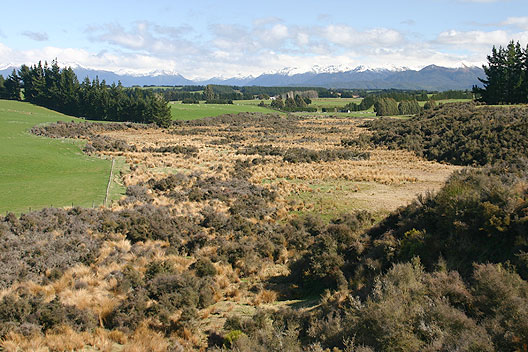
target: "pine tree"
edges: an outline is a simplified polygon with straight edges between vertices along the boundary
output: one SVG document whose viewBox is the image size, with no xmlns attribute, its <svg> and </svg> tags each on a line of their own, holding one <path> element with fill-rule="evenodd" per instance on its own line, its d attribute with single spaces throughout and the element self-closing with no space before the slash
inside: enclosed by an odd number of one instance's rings
<svg viewBox="0 0 528 352">
<path fill-rule="evenodd" d="M 8 99 L 15 100 L 19 100 L 21 99 L 20 95 L 21 93 L 20 78 L 17 74 L 16 70 L 14 68 L 11 74 L 7 79 L 4 84 L 5 84 L 5 90 L 6 98 Z"/>
<path fill-rule="evenodd" d="M 376 112 L 376 116 L 392 116 L 399 115 L 400 113 L 398 108 L 398 104 L 395 99 L 391 98 L 379 98 L 374 104 L 374 109 Z"/>
<path fill-rule="evenodd" d="M 271 102 L 271 107 L 274 108 L 279 109 L 283 109 L 284 107 L 284 102 L 281 96 L 280 96 Z"/>
<path fill-rule="evenodd" d="M 214 92 L 213 87 L 212 85 L 207 85 L 204 90 L 204 97 L 206 101 L 210 101 L 215 99 L 215 97 L 216 97 Z"/>
<path fill-rule="evenodd" d="M 473 93 L 480 95 L 480 100 L 489 104 L 505 104 L 528 103 L 528 66 L 527 62 L 528 48 L 525 50 L 522 49 L 519 42 L 515 43 L 511 41 L 506 48 L 498 47 L 500 48 L 493 47 L 491 54 L 487 56 L 488 64 L 483 66 L 486 77 L 486 79 L 478 78 L 483 84 L 483 88 L 473 87 Z"/>
<path fill-rule="evenodd" d="M 5 80 L 3 76 L 4 75 L 0 75 L 0 99 L 7 99 L 7 94 L 5 86 Z"/>
<path fill-rule="evenodd" d="M 307 106 L 307 104 L 304 99 L 300 95 L 296 95 L 294 100 L 295 100 L 296 107 L 300 107 L 302 108 Z"/>
<path fill-rule="evenodd" d="M 285 102 L 284 104 L 285 108 L 295 108 L 297 105 L 294 99 L 290 97 L 288 97 Z"/>
</svg>

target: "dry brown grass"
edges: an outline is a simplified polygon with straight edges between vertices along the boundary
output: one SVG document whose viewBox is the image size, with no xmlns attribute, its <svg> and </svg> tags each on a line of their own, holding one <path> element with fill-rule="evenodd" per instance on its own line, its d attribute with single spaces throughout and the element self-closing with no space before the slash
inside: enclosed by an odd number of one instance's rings
<svg viewBox="0 0 528 352">
<path fill-rule="evenodd" d="M 314 163 L 285 163 L 280 156 L 239 155 L 233 144 L 216 145 L 211 142 L 230 135 L 241 135 L 245 139 L 236 143 L 242 148 L 258 145 L 272 145 L 283 148 L 301 147 L 313 150 L 341 149 L 341 139 L 355 137 L 366 132 L 359 127 L 361 120 L 341 118 L 325 118 L 301 120 L 300 125 L 314 129 L 301 132 L 287 132 L 251 126 L 240 132 L 226 132 L 227 125 L 207 126 L 206 133 L 177 135 L 154 129 L 132 130 L 104 133 L 139 148 L 173 145 L 194 146 L 200 150 L 195 157 L 173 154 L 134 152 L 103 152 L 107 155 L 123 155 L 132 169 L 123 179 L 124 185 L 129 186 L 144 183 L 151 179 L 159 180 L 175 173 L 219 178 L 225 180 L 231 179 L 237 160 L 265 159 L 265 163 L 254 165 L 248 169 L 251 183 L 274 191 L 279 195 L 272 205 L 276 208 L 275 213 L 261 221 L 281 221 L 300 213 L 315 212 L 331 216 L 347 211 L 358 209 L 377 211 L 390 211 L 414 199 L 416 194 L 440 188 L 456 167 L 426 161 L 408 152 L 379 149 L 369 150 L 371 159 L 354 161 L 348 160 Z M 84 345 L 100 351 L 120 350 L 124 352 L 149 351 L 166 351 L 169 346 L 167 338 L 148 328 L 146 321 L 131 335 L 115 330 L 109 331 L 102 328 L 104 320 L 125 297 L 119 290 L 117 280 L 111 273 L 122 271 L 125 266 L 131 266 L 142 275 L 152 261 L 170 262 L 176 271 L 185 273 L 197 258 L 167 253 L 168 242 L 148 241 L 132 245 L 125 235 L 115 234 L 103 244 L 94 265 L 70 268 L 58 280 L 45 285 L 23 282 L 0 292 L 0 298 L 20 287 L 26 287 L 32 294 L 44 296 L 47 302 L 59 297 L 62 303 L 91 311 L 98 317 L 101 327 L 90 333 L 78 333 L 65 327 L 34 338 L 27 338 L 10 332 L 0 344 L 7 351 L 82 350 Z M 213 263 L 217 273 L 213 278 L 217 287 L 212 294 L 215 304 L 199 311 L 202 327 L 210 325 L 220 328 L 227 317 L 234 315 L 249 315 L 260 305 L 276 307 L 277 291 L 262 289 L 256 294 L 249 292 L 249 288 L 259 284 L 271 277 L 288 274 L 287 264 L 293 255 L 283 248 L 277 260 L 255 263 L 239 260 L 233 265 L 223 262 Z M 206 207 L 212 206 L 217 212 L 228 216 L 232 200 L 177 201 L 149 190 L 154 199 L 153 204 L 167 206 L 178 216 L 197 216 Z M 203 346 L 204 335 L 182 328 L 171 339 L 180 343 L 185 350 L 197 350 Z M 199 249 L 196 256 L 211 257 L 217 255 L 217 247 L 211 245 Z M 174 322 L 179 321 L 182 311 L 175 311 L 170 318 Z M 118 210 L 134 205 L 120 205 L 114 203 L 111 209 Z M 206 232 L 206 236 L 214 236 L 213 232 Z"/>
<path fill-rule="evenodd" d="M 269 290 L 263 289 L 259 291 L 252 301 L 253 306 L 259 306 L 262 304 L 267 304 L 272 303 L 276 301 L 278 296 L 277 292 Z"/>
<path fill-rule="evenodd" d="M 169 344 L 167 340 L 159 333 L 157 333 L 149 329 L 144 325 L 142 325 L 136 330 L 129 340 L 123 347 L 122 352 L 144 352 L 148 351 L 155 352 L 163 352 L 168 350 Z"/>
<path fill-rule="evenodd" d="M 146 153 L 139 152 L 125 153 L 128 163 L 139 165 L 132 173 L 126 176 L 125 184 L 130 185 L 146 181 L 151 178 L 160 178 L 168 173 L 179 172 L 189 173 L 200 172 L 205 176 L 228 178 L 236 160 L 252 159 L 259 156 L 238 155 L 231 144 L 214 145 L 210 142 L 229 135 L 240 135 L 246 139 L 237 143 L 243 148 L 260 144 L 285 148 L 300 147 L 315 150 L 342 148 L 340 144 L 342 138 L 348 139 L 369 132 L 360 127 L 362 120 L 341 117 L 308 119 L 299 122 L 300 126 L 307 129 L 292 133 L 287 133 L 248 125 L 241 131 L 227 133 L 229 125 L 208 126 L 202 127 L 207 133 L 175 135 L 158 130 L 135 130 L 106 133 L 108 135 L 142 147 L 157 147 L 167 145 L 180 145 L 197 147 L 199 151 L 195 157 L 183 157 L 178 154 Z M 340 160 L 329 162 L 292 164 L 283 162 L 279 156 L 265 156 L 269 163 L 256 165 L 251 168 L 251 181 L 261 186 L 264 179 L 272 182 L 263 186 L 276 187 L 281 197 L 276 204 L 280 205 L 285 199 L 310 190 L 308 182 L 360 182 L 386 186 L 395 193 L 394 197 L 386 196 L 387 190 L 381 187 L 366 195 L 361 195 L 359 203 L 355 206 L 367 208 L 374 211 L 390 211 L 409 202 L 419 193 L 439 189 L 456 167 L 444 165 L 422 159 L 409 152 L 375 149 L 369 151 L 371 155 L 369 160 L 350 161 Z M 179 214 L 185 216 L 199 213 L 206 204 L 183 202 L 173 205 Z M 308 201 L 305 209 L 293 209 L 289 207 L 280 207 L 276 213 L 279 219 L 285 217 L 292 211 L 316 211 L 315 205 Z M 171 204 L 171 199 L 158 199 L 159 204 Z M 262 133 L 266 133 L 271 143 L 262 139 Z M 177 127 L 181 130 L 192 130 L 193 127 Z M 223 211 L 222 204 L 217 204 L 218 211 Z M 218 166 L 222 166 L 222 171 L 218 171 Z M 332 133 L 325 133 L 333 129 Z"/>
</svg>

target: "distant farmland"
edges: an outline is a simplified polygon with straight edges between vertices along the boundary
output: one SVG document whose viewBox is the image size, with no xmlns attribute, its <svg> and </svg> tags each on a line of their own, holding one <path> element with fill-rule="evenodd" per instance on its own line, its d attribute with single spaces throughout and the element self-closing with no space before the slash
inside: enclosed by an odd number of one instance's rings
<svg viewBox="0 0 528 352">
<path fill-rule="evenodd" d="M 241 104 L 234 100 L 234 104 L 206 104 L 202 102 L 199 104 L 182 104 L 178 102 L 173 102 L 170 104 L 171 108 L 172 118 L 174 120 L 192 120 L 207 117 L 213 117 L 225 114 L 235 114 L 243 112 L 252 112 L 269 113 L 273 111 L 268 108 L 266 108 L 249 104 Z"/>
</svg>

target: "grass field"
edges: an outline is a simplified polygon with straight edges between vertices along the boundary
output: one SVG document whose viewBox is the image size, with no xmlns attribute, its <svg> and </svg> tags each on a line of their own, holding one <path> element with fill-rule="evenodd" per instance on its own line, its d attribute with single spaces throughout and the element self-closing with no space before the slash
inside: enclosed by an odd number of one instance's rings
<svg viewBox="0 0 528 352">
<path fill-rule="evenodd" d="M 171 102 L 172 120 L 192 120 L 201 118 L 218 116 L 223 114 L 247 112 L 255 112 L 272 113 L 277 111 L 264 107 L 258 106 L 262 100 L 255 99 L 251 100 L 237 100 L 232 104 L 205 104 L 203 101 L 198 104 L 182 104 L 179 102 Z M 362 98 L 319 98 L 313 100 L 310 106 L 318 108 L 319 113 L 295 113 L 296 115 L 323 116 L 356 117 L 375 117 L 375 113 L 373 107 L 365 111 L 346 113 L 332 112 L 324 113 L 320 112 L 323 107 L 329 108 L 334 107 L 343 107 L 347 104 L 352 102 L 357 104 L 361 102 Z M 449 99 L 437 101 L 438 104 L 442 104 L 469 101 L 464 99 Z M 264 104 L 268 106 L 271 104 L 271 100 L 264 100 Z M 419 102 L 422 107 L 426 102 Z"/>
<path fill-rule="evenodd" d="M 52 206 L 69 206 L 73 205 L 87 206 L 103 204 L 111 165 L 110 161 L 84 155 L 81 150 L 81 142 L 70 140 L 55 140 L 31 135 L 28 131 L 32 126 L 43 123 L 60 121 L 70 121 L 75 119 L 47 109 L 20 102 L 0 100 L 0 213 L 11 211 L 15 213 Z"/>
<path fill-rule="evenodd" d="M 273 113 L 274 111 L 267 108 L 256 106 L 259 102 L 258 100 L 255 105 L 251 104 L 246 104 L 235 101 L 234 104 L 206 104 L 202 102 L 199 104 L 182 104 L 179 102 L 170 102 L 172 117 L 173 120 L 192 120 L 201 118 L 218 116 L 224 114 L 233 114 L 245 112 L 250 112 Z"/>
<path fill-rule="evenodd" d="M 312 104 L 310 105 L 316 106 L 320 108 L 325 107 L 342 107 L 346 105 L 346 104 L 353 103 L 359 104 L 362 100 L 362 98 L 319 98 L 315 99 L 312 99 Z"/>
<path fill-rule="evenodd" d="M 457 103 L 462 102 L 469 102 L 473 100 L 471 99 L 445 99 L 443 100 L 437 100 L 436 103 L 439 104 Z M 426 102 L 425 101 L 421 101 L 419 102 L 420 106 L 424 106 Z"/>
</svg>

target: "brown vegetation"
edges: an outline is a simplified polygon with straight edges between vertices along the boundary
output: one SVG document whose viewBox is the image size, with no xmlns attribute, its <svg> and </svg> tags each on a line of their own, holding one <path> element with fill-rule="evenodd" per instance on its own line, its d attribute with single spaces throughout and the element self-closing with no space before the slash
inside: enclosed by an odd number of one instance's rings
<svg viewBox="0 0 528 352">
<path fill-rule="evenodd" d="M 0 324 L 1 345 L 8 350 L 14 346 L 37 350 L 81 349 L 82 345 L 109 352 L 116 344 L 125 351 L 148 350 L 187 350 L 218 346 L 234 347 L 253 332 L 240 319 L 257 313 L 254 328 L 264 319 L 259 309 L 281 310 L 289 300 L 305 296 L 307 287 L 318 281 L 321 287 L 343 288 L 348 285 L 348 273 L 340 268 L 351 255 L 361 255 L 371 244 L 362 234 L 379 216 L 411 202 L 417 193 L 439 189 L 455 167 L 424 160 L 409 152 L 372 148 L 343 148 L 340 140 L 367 133 L 357 120 L 344 118 L 319 119 L 243 114 L 178 123 L 170 129 L 124 125 L 58 124 L 35 129 L 35 133 L 57 137 L 84 138 L 89 140 L 85 152 L 124 157 L 132 170 L 122 178 L 127 190 L 126 196 L 108 208 L 92 209 L 47 209 L 17 217 L 9 213 L 0 223 L 0 242 L 5 250 L 2 260 L 3 289 L 0 302 L 5 308 Z M 288 330 L 281 343 L 299 347 L 295 331 Z M 273 331 L 264 330 L 261 339 L 271 338 Z"/>
</svg>

